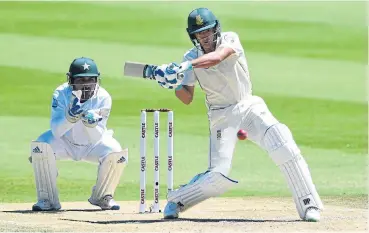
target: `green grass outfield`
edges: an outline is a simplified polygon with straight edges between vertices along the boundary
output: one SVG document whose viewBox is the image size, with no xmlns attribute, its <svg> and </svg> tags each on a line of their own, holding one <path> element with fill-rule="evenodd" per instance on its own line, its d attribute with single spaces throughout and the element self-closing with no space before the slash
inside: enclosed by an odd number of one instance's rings
<svg viewBox="0 0 369 233">
<path fill-rule="evenodd" d="M 63 82 L 71 61 L 76 57 L 87 56 L 95 59 L 102 73 L 102 84 L 113 96 L 113 108 L 109 125 L 115 132 L 115 137 L 126 147 L 130 149 L 129 163 L 116 193 L 116 200 L 139 200 L 139 113 L 141 108 L 152 107 L 173 107 L 175 114 L 175 185 L 184 184 L 196 174 L 207 169 L 208 139 L 208 126 L 203 93 L 197 88 L 193 104 L 189 106 L 181 104 L 172 91 L 160 88 L 155 82 L 122 77 L 123 62 L 127 60 L 162 64 L 180 60 L 184 52 L 192 46 L 185 31 L 187 14 L 195 7 L 207 6 L 218 16 L 224 31 L 232 30 L 238 33 L 247 54 L 255 94 L 264 98 L 274 115 L 289 126 L 309 165 L 319 192 L 326 196 L 362 196 L 367 194 L 367 115 L 365 66 L 367 62 L 367 31 L 365 21 L 365 2 L 296 2 L 178 3 L 163 2 L 79 3 L 0 2 L 0 78 L 1 82 L 0 103 L 0 202 L 35 202 L 36 195 L 32 166 L 27 161 L 30 151 L 30 141 L 49 128 L 51 96 L 54 89 Z M 247 140 L 237 143 L 230 177 L 240 181 L 238 186 L 223 196 L 286 196 L 290 195 L 282 175 L 267 154 Z M 70 161 L 60 161 L 58 184 L 62 201 L 87 200 L 96 178 L 97 165 Z M 166 182 L 165 161 L 166 140 L 162 140 L 161 175 L 162 184 Z M 149 154 L 148 183 L 152 183 L 152 154 Z M 165 188 L 163 184 L 161 198 L 165 197 Z M 152 197 L 152 185 L 147 194 Z M 161 117 L 163 126 L 167 117 Z M 151 142 L 147 151 L 153 151 Z"/>
</svg>

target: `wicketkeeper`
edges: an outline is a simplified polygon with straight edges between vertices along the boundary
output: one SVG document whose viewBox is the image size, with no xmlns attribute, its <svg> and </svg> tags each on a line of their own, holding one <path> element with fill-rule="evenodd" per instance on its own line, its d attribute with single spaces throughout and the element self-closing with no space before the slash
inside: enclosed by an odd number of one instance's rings
<svg viewBox="0 0 369 233">
<path fill-rule="evenodd" d="M 68 82 L 61 85 L 54 91 L 51 106 L 51 129 L 40 135 L 36 140 L 31 142 L 31 155 L 30 160 L 33 166 L 37 192 L 37 203 L 33 205 L 32 210 L 39 211 L 59 210 L 61 208 L 56 181 L 58 173 L 55 160 L 64 160 L 69 159 L 97 163 L 98 167 L 96 184 L 92 189 L 92 193 L 88 201 L 104 210 L 117 210 L 121 207 L 114 201 L 113 197 L 123 171 L 128 161 L 128 149 L 122 149 L 120 144 L 113 136 L 113 131 L 107 129 L 106 125 L 111 111 L 112 101 L 110 94 L 100 86 L 100 73 L 93 59 L 82 57 L 74 60 L 71 64 L 67 76 Z"/>
</svg>

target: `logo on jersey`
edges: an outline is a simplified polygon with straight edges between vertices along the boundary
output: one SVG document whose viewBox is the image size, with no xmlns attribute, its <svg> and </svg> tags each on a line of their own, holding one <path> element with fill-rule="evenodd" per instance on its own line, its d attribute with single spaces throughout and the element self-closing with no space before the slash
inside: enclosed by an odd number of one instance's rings
<svg viewBox="0 0 369 233">
<path fill-rule="evenodd" d="M 225 35 L 224 39 L 229 43 L 234 43 L 235 41 L 234 37 L 229 35 Z"/>
<path fill-rule="evenodd" d="M 108 117 L 110 113 L 110 109 L 106 108 L 102 108 L 101 110 L 100 108 L 99 115 L 105 118 L 109 118 Z"/>
<path fill-rule="evenodd" d="M 52 102 L 52 107 L 55 108 L 58 106 L 58 102 L 56 98 L 54 96 Z"/>
</svg>

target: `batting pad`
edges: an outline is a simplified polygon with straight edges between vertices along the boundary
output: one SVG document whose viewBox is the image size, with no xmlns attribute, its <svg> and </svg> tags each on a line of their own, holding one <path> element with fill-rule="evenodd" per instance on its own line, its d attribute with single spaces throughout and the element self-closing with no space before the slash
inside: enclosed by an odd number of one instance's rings
<svg viewBox="0 0 369 233">
<path fill-rule="evenodd" d="M 231 179 L 218 172 L 207 172 L 200 176 L 196 176 L 197 180 L 186 185 L 174 191 L 168 193 L 168 202 L 174 202 L 179 204 L 181 211 L 184 211 L 205 200 L 211 197 L 219 196 L 224 193 L 236 184 L 239 183 Z"/>
<path fill-rule="evenodd" d="M 54 205 L 59 203 L 58 191 L 56 186 L 57 170 L 55 156 L 53 151 L 50 145 L 46 143 L 33 141 L 31 143 L 31 148 L 32 166 L 33 166 L 36 185 L 37 192 L 37 196 L 38 200 L 48 200 Z"/>
<path fill-rule="evenodd" d="M 323 211 L 323 205 L 314 185 L 311 176 L 307 163 L 301 155 L 301 152 L 296 144 L 288 127 L 282 124 L 277 124 L 269 128 L 264 137 L 264 145 L 268 151 L 270 156 L 279 167 L 288 183 L 289 188 L 291 191 L 300 217 L 304 219 L 306 211 L 309 207 L 315 207 Z"/>
<path fill-rule="evenodd" d="M 91 195 L 91 199 L 96 201 L 100 200 L 103 196 L 109 195 L 114 196 L 114 192 L 120 181 L 120 178 L 124 169 L 124 168 L 128 161 L 128 150 L 127 148 L 120 152 L 115 152 L 108 155 L 99 166 L 98 171 L 98 175 L 96 184 Z"/>
</svg>

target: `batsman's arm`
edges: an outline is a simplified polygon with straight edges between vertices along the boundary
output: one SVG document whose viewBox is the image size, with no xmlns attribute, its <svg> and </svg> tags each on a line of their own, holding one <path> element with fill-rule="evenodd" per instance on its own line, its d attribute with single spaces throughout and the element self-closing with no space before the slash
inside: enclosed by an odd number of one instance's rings
<svg viewBox="0 0 369 233">
<path fill-rule="evenodd" d="M 183 76 L 184 74 L 183 80 L 182 80 L 180 85 L 175 89 L 175 96 L 185 104 L 188 105 L 192 102 L 194 95 L 194 89 L 197 78 L 195 72 L 192 70 L 188 69 L 183 71 Z M 181 64 L 191 62 L 191 59 L 194 59 L 193 54 L 187 53 L 184 56 Z"/>
<path fill-rule="evenodd" d="M 181 68 L 183 66 L 184 70 L 195 68 L 208 68 L 214 66 L 218 64 L 230 56 L 234 54 L 237 56 L 239 56 L 244 53 L 241 43 L 237 34 L 233 32 L 229 32 L 222 37 L 222 42 L 218 48 L 213 52 L 208 53 L 190 61 L 185 62 L 181 64 Z"/>
<path fill-rule="evenodd" d="M 66 119 L 65 113 L 67 106 L 68 103 L 64 103 L 63 98 L 62 100 L 63 94 L 57 91 L 55 91 L 53 95 L 52 105 L 51 112 L 51 120 L 50 122 L 51 130 L 55 138 L 59 138 L 61 137 L 73 127 L 74 123 L 72 123 Z"/>
<path fill-rule="evenodd" d="M 198 68 L 208 68 L 214 66 L 218 64 L 231 55 L 235 53 L 235 50 L 229 47 L 224 47 L 216 50 L 207 54 L 201 56 L 193 60 L 185 62 L 181 64 L 181 68 L 182 66 L 186 69 L 185 70 L 189 69 Z"/>
<path fill-rule="evenodd" d="M 194 88 L 195 86 L 180 85 L 180 86 L 176 88 L 175 93 L 176 97 L 180 100 L 185 104 L 188 105 L 192 102 L 194 94 Z"/>
</svg>

